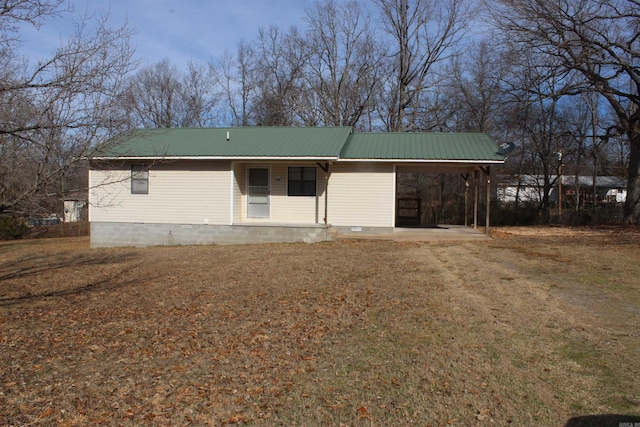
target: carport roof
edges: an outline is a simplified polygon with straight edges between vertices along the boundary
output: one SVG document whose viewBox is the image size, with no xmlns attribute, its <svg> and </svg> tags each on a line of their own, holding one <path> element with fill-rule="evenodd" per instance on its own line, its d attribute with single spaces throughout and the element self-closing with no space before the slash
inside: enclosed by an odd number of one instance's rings
<svg viewBox="0 0 640 427">
<path fill-rule="evenodd" d="M 388 160 L 411 161 L 471 161 L 504 162 L 504 157 L 498 153 L 496 144 L 487 135 L 479 133 L 354 133 L 340 154 L 340 159 L 351 160 Z"/>
<path fill-rule="evenodd" d="M 504 159 L 497 151 L 497 146 L 487 135 L 478 133 L 359 133 L 348 127 L 234 127 L 228 128 L 203 128 L 147 129 L 131 131 L 109 141 L 93 155 L 92 159 L 158 159 L 162 158 L 225 159 L 298 159 L 362 161 L 503 163 Z"/>
</svg>

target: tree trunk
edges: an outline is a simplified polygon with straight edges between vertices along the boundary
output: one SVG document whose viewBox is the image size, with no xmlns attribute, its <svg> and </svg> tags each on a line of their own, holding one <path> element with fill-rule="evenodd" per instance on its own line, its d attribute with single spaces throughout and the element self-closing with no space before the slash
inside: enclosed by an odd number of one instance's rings
<svg viewBox="0 0 640 427">
<path fill-rule="evenodd" d="M 624 224 L 640 224 L 640 132 L 635 132 L 629 136 L 630 150 L 629 159 L 628 176 L 627 193 L 624 211 Z"/>
</svg>

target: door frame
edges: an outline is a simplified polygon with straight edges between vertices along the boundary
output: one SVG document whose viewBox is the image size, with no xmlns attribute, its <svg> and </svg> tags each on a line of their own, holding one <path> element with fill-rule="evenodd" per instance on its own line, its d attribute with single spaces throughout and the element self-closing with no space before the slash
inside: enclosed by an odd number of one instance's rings
<svg viewBox="0 0 640 427">
<path fill-rule="evenodd" d="M 246 198 L 247 196 L 246 205 L 246 217 L 253 219 L 269 219 L 271 211 L 271 166 L 267 165 L 264 166 L 260 165 L 248 165 L 246 169 Z M 250 169 L 267 169 L 267 185 L 268 189 L 267 198 L 267 214 L 264 216 L 251 216 L 250 213 Z"/>
</svg>

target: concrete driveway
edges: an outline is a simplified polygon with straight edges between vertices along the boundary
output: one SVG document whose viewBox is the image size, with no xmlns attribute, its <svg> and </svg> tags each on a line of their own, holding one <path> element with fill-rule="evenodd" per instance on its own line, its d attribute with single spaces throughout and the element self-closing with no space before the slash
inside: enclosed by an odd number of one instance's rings
<svg viewBox="0 0 640 427">
<path fill-rule="evenodd" d="M 474 230 L 473 227 L 458 225 L 438 225 L 437 227 L 415 228 L 396 228 L 391 232 L 375 234 L 352 232 L 338 234 L 335 238 L 340 239 L 392 240 L 397 241 L 453 241 L 476 240 L 489 240 L 490 238 L 485 233 L 485 227 L 479 227 Z"/>
</svg>

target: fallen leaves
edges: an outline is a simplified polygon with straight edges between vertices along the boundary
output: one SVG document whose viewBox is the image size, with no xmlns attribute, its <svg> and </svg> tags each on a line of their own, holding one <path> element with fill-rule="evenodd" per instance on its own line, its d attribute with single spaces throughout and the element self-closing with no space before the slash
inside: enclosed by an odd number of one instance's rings
<svg viewBox="0 0 640 427">
<path fill-rule="evenodd" d="M 488 419 L 490 417 L 491 411 L 488 409 L 480 409 L 476 415 L 476 417 L 479 421 L 483 421 Z"/>
<path fill-rule="evenodd" d="M 248 422 L 250 420 L 244 415 L 240 414 L 236 414 L 229 417 L 228 422 L 231 424 L 235 424 Z"/>
<path fill-rule="evenodd" d="M 49 408 L 45 410 L 39 417 L 41 419 L 47 418 L 51 416 L 55 411 L 53 408 Z"/>
<path fill-rule="evenodd" d="M 370 418 L 370 415 L 366 407 L 364 406 L 360 406 L 358 409 L 357 413 L 359 418 Z"/>
<path fill-rule="evenodd" d="M 512 419 L 528 424 L 519 411 L 523 406 L 537 413 L 536 387 L 525 380 L 538 377 L 538 365 L 515 370 L 508 353 L 522 343 L 520 336 L 538 339 L 537 334 L 512 333 L 507 344 L 501 344 L 491 316 L 483 317 L 482 303 L 467 304 L 464 286 L 455 293 L 452 285 L 463 279 L 450 272 L 460 263 L 481 262 L 488 248 L 469 246 L 469 252 L 453 257 L 455 247 L 377 242 L 337 242 L 318 245 L 277 245 L 124 249 L 86 251 L 86 247 L 63 249 L 54 241 L 46 254 L 59 264 L 42 275 L 36 264 L 24 266 L 29 274 L 0 281 L 0 289 L 25 298 L 0 306 L 0 424 L 119 425 L 236 425 L 268 421 L 272 425 L 346 425 L 353 426 L 398 424 L 437 425 L 472 425 L 493 419 L 499 424 Z M 508 301 L 492 295 L 490 313 L 512 319 Z M 517 279 L 497 280 L 498 286 L 515 282 L 522 276 L 511 272 L 497 276 Z M 526 390 L 531 399 L 510 390 L 513 383 Z M 558 405 L 538 415 L 548 422 Z M 507 379 L 515 371 L 523 380 Z M 436 264 L 435 257 L 444 257 L 446 263 Z M 531 306 L 545 315 L 544 306 Z M 555 369 L 546 374 L 551 382 Z M 484 274 L 476 267 L 473 274 Z M 82 255 L 76 263 L 74 254 Z"/>
</svg>

